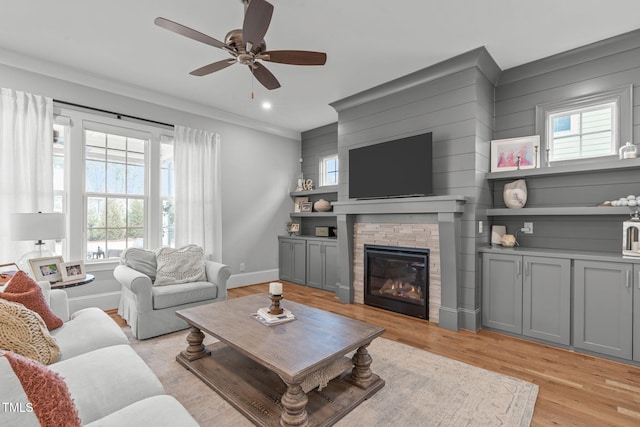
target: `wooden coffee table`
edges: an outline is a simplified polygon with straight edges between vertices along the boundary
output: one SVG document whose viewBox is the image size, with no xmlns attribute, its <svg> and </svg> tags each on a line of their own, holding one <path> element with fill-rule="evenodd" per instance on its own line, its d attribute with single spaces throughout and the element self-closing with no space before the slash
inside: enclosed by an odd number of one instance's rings
<svg viewBox="0 0 640 427">
<path fill-rule="evenodd" d="M 177 316 L 188 322 L 191 328 L 187 337 L 188 347 L 177 356 L 177 361 L 191 371 L 257 425 L 270 426 L 317 426 L 332 425 L 384 386 L 385 382 L 370 370 L 372 359 L 367 350 L 371 341 L 384 333 L 386 329 L 283 299 L 281 305 L 297 316 L 295 321 L 267 327 L 250 316 L 260 308 L 269 306 L 270 300 L 268 294 L 248 296 L 177 311 Z M 203 342 L 205 332 L 221 341 L 205 347 Z M 344 357 L 355 350 L 352 359 Z"/>
</svg>

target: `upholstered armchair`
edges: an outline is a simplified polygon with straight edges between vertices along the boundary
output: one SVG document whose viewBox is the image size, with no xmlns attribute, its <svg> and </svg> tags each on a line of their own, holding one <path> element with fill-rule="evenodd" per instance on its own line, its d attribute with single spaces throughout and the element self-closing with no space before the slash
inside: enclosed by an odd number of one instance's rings
<svg viewBox="0 0 640 427">
<path fill-rule="evenodd" d="M 145 339 L 188 328 L 188 324 L 176 316 L 175 311 L 183 309 L 224 300 L 227 298 L 227 281 L 231 274 L 230 267 L 216 262 L 204 260 L 204 268 L 206 275 L 204 279 L 182 283 L 159 285 L 159 278 L 152 277 L 155 270 L 154 260 L 149 254 L 154 252 L 138 249 L 134 251 L 128 250 L 122 255 L 123 262 L 114 269 L 114 277 L 121 285 L 121 296 L 118 313 L 130 325 L 133 336 L 139 339 Z M 132 260 L 130 255 L 135 252 L 136 258 Z"/>
</svg>

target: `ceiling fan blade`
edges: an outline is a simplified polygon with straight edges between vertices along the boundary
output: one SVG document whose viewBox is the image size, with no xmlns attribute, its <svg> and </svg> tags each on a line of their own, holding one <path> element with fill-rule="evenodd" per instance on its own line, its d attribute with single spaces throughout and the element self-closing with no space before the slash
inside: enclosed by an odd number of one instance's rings
<svg viewBox="0 0 640 427">
<path fill-rule="evenodd" d="M 157 17 L 154 22 L 157 25 L 173 32 L 208 45 L 222 49 L 230 50 L 229 46 L 222 42 L 214 38 L 199 32 L 176 22 L 161 17 Z"/>
<path fill-rule="evenodd" d="M 269 27 L 274 7 L 265 0 L 251 0 L 246 10 L 243 25 L 242 33 L 243 41 L 246 46 L 246 50 L 249 51 L 260 45 Z"/>
<path fill-rule="evenodd" d="M 257 62 L 252 65 L 248 65 L 250 70 L 258 81 L 266 88 L 270 90 L 276 89 L 280 87 L 280 84 L 273 74 L 265 67 Z"/>
<path fill-rule="evenodd" d="M 295 50 L 278 50 L 276 51 L 265 51 L 260 54 L 260 59 L 271 62 L 295 65 L 325 65 L 327 56 L 325 52 L 319 52 Z"/>
<path fill-rule="evenodd" d="M 193 71 L 189 74 L 196 76 L 204 76 L 210 74 L 228 67 L 236 63 L 236 59 L 226 59 L 224 60 L 218 61 L 204 66 Z"/>
</svg>

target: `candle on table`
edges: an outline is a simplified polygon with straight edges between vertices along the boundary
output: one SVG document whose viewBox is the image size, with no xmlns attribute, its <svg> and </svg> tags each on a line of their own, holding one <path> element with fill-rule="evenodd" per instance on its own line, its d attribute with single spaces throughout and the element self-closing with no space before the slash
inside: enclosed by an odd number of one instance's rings
<svg viewBox="0 0 640 427">
<path fill-rule="evenodd" d="M 269 286 L 269 290 L 270 294 L 275 295 L 282 295 L 283 291 L 283 287 L 282 283 L 276 282 L 271 282 Z"/>
</svg>

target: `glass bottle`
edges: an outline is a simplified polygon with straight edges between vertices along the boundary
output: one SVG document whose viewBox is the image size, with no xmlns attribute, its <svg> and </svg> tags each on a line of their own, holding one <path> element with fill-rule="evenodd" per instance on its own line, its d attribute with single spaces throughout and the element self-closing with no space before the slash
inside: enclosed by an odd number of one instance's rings
<svg viewBox="0 0 640 427">
<path fill-rule="evenodd" d="M 637 157 L 637 146 L 631 143 L 632 142 L 627 142 L 626 144 L 619 149 L 619 158 L 622 159 L 632 159 Z"/>
</svg>

